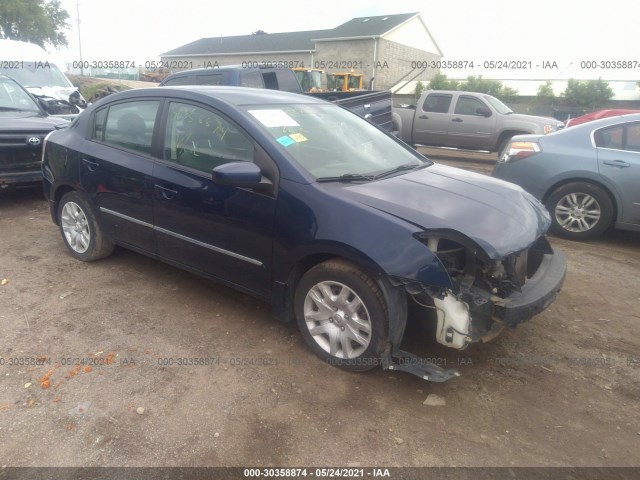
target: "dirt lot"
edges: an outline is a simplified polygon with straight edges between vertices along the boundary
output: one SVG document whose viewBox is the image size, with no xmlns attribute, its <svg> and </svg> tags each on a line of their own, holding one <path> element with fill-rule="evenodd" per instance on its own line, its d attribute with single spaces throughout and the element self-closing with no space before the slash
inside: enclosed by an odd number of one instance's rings
<svg viewBox="0 0 640 480">
<path fill-rule="evenodd" d="M 568 253 L 569 271 L 565 287 L 555 304 L 542 315 L 485 345 L 475 345 L 460 353 L 427 340 L 424 325 L 412 328 L 413 349 L 439 363 L 457 367 L 462 376 L 445 384 L 431 384 L 410 375 L 379 370 L 354 375 L 323 364 L 307 350 L 295 326 L 282 324 L 272 318 L 267 305 L 196 276 L 122 249 L 106 260 L 87 265 L 74 260 L 67 253 L 39 190 L 0 194 L 0 281 L 0 294 L 0 466 L 498 466 L 638 466 L 640 446 L 640 234 L 614 232 L 592 243 L 574 243 L 552 238 L 552 244 Z M 445 399 L 445 406 L 422 405 L 432 392 Z"/>
</svg>

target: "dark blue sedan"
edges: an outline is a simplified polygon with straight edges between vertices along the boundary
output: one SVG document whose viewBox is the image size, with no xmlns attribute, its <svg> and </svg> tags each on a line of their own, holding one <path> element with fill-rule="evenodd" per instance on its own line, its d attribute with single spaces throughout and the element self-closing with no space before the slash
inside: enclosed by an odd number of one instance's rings
<svg viewBox="0 0 640 480">
<path fill-rule="evenodd" d="M 208 277 L 270 302 L 276 315 L 284 321 L 296 320 L 309 347 L 327 362 L 353 371 L 367 370 L 376 366 L 405 371 L 433 381 L 444 381 L 458 374 L 401 350 L 409 302 L 423 305 L 433 314 L 438 342 L 457 349 L 492 338 L 504 328 L 533 318 L 553 301 L 562 285 L 566 269 L 565 256 L 551 248 L 544 235 L 551 221 L 543 206 L 521 188 L 502 181 L 435 164 L 365 120 L 337 106 L 310 97 L 276 91 L 230 87 L 171 87 L 128 91 L 110 96 L 89 107 L 67 130 L 53 133 L 46 140 L 43 162 L 45 193 L 69 253 L 81 261 L 92 261 L 108 256 L 116 244 Z"/>
</svg>

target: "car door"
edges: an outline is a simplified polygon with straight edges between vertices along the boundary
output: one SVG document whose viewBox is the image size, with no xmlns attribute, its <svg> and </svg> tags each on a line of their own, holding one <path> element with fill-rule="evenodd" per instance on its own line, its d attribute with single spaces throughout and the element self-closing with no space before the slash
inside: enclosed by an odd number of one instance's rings
<svg viewBox="0 0 640 480">
<path fill-rule="evenodd" d="M 81 150 L 80 167 L 80 181 L 84 190 L 94 197 L 107 233 L 117 241 L 135 249 L 151 253 L 155 252 L 155 239 L 152 227 L 153 216 L 152 203 L 151 177 L 153 166 L 151 151 L 152 142 L 160 101 L 156 99 L 148 100 L 125 101 L 105 106 L 94 113 L 93 126 L 88 139 Z"/>
<path fill-rule="evenodd" d="M 452 102 L 453 95 L 444 93 L 430 93 L 415 111 L 413 141 L 417 144 L 443 146 L 447 146 L 447 131 L 450 120 L 449 110 Z"/>
<path fill-rule="evenodd" d="M 189 268 L 264 296 L 268 295 L 271 283 L 272 231 L 276 200 L 273 192 L 258 192 L 251 189 L 217 184 L 212 181 L 212 170 L 217 166 L 234 161 L 255 161 L 259 148 L 248 135 L 222 114 L 206 107 L 180 101 L 168 101 L 164 109 L 163 126 L 163 159 L 155 164 L 153 174 L 154 227 L 156 232 L 158 255 L 168 261 Z"/>
<path fill-rule="evenodd" d="M 609 186 L 615 190 L 621 200 L 619 219 L 622 223 L 640 225 L 640 122 L 620 124 L 598 130 L 594 134 L 594 138 L 597 152 L 599 173 L 606 179 Z"/>
<path fill-rule="evenodd" d="M 460 95 L 456 102 L 454 110 L 447 129 L 448 144 L 459 148 L 478 149 L 490 149 L 495 146 L 490 144 L 494 135 L 497 119 L 496 114 L 492 113 L 488 116 L 479 113 L 478 109 L 490 110 L 486 104 L 481 100 L 475 97 L 467 95 Z"/>
</svg>

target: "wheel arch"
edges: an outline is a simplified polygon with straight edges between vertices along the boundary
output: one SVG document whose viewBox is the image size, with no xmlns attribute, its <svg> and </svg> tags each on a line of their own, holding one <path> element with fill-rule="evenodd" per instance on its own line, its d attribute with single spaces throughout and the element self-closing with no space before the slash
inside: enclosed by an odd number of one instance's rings
<svg viewBox="0 0 640 480">
<path fill-rule="evenodd" d="M 275 281 L 272 297 L 273 312 L 275 316 L 284 322 L 294 321 L 293 300 L 297 286 L 304 275 L 315 266 L 329 260 L 342 260 L 352 264 L 360 269 L 375 280 L 386 274 L 382 268 L 374 261 L 363 253 L 356 250 L 351 247 L 338 245 L 333 245 L 302 253 L 293 260 L 285 272 L 285 278 L 281 281 Z"/>
<path fill-rule="evenodd" d="M 496 152 L 500 153 L 500 150 L 503 143 L 507 141 L 514 136 L 519 135 L 524 135 L 532 133 L 527 131 L 521 130 L 506 130 L 501 132 L 499 136 L 495 146 Z"/>
<path fill-rule="evenodd" d="M 83 193 L 79 190 L 71 185 L 67 184 L 61 184 L 56 187 L 51 198 L 52 208 L 52 212 L 56 212 L 56 215 L 53 215 L 53 219 L 56 225 L 59 225 L 59 220 L 57 214 L 62 197 L 66 194 L 73 191 L 77 191 Z"/>
</svg>

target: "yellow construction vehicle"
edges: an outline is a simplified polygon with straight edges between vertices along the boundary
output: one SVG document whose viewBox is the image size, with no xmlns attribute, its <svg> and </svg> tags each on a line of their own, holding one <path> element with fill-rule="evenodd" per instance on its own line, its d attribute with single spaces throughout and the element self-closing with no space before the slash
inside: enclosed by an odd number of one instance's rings
<svg viewBox="0 0 640 480">
<path fill-rule="evenodd" d="M 327 87 L 329 91 L 353 91 L 364 90 L 363 85 L 363 79 L 365 75 L 351 72 L 341 73 L 327 73 Z"/>
<path fill-rule="evenodd" d="M 291 70 L 293 70 L 302 88 L 303 92 L 308 93 L 314 93 L 326 91 L 322 86 L 322 76 L 325 72 L 323 70 L 299 67 L 296 67 Z"/>
</svg>

